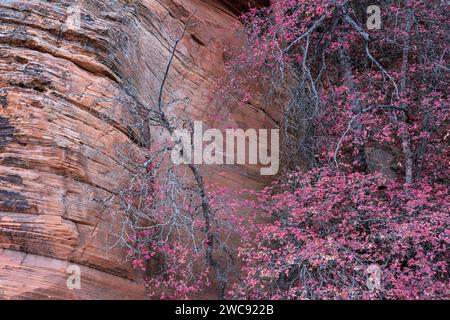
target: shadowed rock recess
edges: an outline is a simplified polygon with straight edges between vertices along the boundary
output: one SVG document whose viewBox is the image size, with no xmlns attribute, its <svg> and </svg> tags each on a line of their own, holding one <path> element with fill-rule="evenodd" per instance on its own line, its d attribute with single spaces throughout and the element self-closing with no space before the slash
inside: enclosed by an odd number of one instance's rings
<svg viewBox="0 0 450 320">
<path fill-rule="evenodd" d="M 168 88 L 176 97 L 190 97 L 189 111 L 194 119 L 205 119 L 211 104 L 211 94 L 224 66 L 223 46 L 228 42 L 238 41 L 228 27 L 245 5 L 245 1 L 153 1 L 85 0 L 76 1 L 0 0 L 0 299 L 145 299 L 144 288 L 138 275 L 133 272 L 126 260 L 126 251 L 114 245 L 115 220 L 112 214 L 118 206 L 115 192 L 125 184 L 129 173 L 120 158 L 119 145 L 140 150 L 133 135 L 133 122 L 126 110 L 133 106 L 153 104 L 170 53 L 171 37 L 175 39 L 190 15 L 194 12 L 193 23 L 179 47 L 168 82 Z M 223 169 L 224 175 L 209 175 L 214 183 L 233 187 L 244 186 L 259 188 L 263 183 L 258 168 L 234 167 Z M 241 127 L 268 128 L 275 126 L 269 116 L 259 108 L 241 108 L 230 112 L 233 121 Z M 69 275 L 65 272 L 71 264 L 81 268 L 81 290 L 68 290 L 66 283 Z M 68 7 L 78 2 L 81 9 L 80 29 L 67 27 Z"/>
</svg>

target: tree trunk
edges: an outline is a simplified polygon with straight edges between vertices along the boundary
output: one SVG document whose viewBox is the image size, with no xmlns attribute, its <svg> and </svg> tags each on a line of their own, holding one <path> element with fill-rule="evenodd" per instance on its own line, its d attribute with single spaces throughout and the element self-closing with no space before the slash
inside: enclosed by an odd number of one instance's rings
<svg viewBox="0 0 450 320">
<path fill-rule="evenodd" d="M 403 126 L 400 137 L 402 144 L 402 148 L 405 160 L 405 184 L 414 184 L 414 154 L 411 145 L 410 137 L 407 129 L 406 116 L 402 113 L 398 118 L 399 124 Z M 409 55 L 410 47 L 410 36 L 412 25 L 412 20 L 413 14 L 411 10 L 409 10 L 407 18 L 405 31 L 407 35 L 404 44 L 402 62 L 402 66 L 401 70 L 402 76 L 399 91 L 400 98 L 405 98 L 401 96 L 404 94 L 407 87 L 407 75 L 409 63 L 408 59 Z M 401 108 L 406 109 L 407 107 L 406 103 L 402 102 L 401 104 Z"/>
<path fill-rule="evenodd" d="M 358 95 L 358 89 L 353 79 L 352 65 L 348 51 L 344 46 L 341 46 L 339 53 L 339 57 L 340 63 L 342 70 L 344 79 L 344 83 L 349 89 L 349 93 L 352 97 L 350 101 L 351 109 L 354 116 L 360 113 L 362 109 Z M 363 125 L 358 117 L 353 123 L 353 128 L 356 135 L 356 142 L 357 154 L 356 158 L 360 171 L 365 172 L 367 171 L 367 159 L 366 155 L 365 148 L 362 136 L 363 130 Z M 343 44 L 343 40 L 339 37 L 338 39 L 341 44 Z"/>
</svg>

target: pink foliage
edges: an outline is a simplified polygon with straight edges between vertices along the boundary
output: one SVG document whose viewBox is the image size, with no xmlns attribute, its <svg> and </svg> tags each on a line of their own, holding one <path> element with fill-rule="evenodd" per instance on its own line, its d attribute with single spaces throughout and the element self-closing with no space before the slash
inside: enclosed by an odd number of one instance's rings
<svg viewBox="0 0 450 320">
<path fill-rule="evenodd" d="M 299 73 L 299 78 L 311 75 L 317 91 L 318 107 L 310 121 L 314 122 L 315 156 L 321 163 L 327 162 L 332 158 L 339 139 L 344 133 L 351 118 L 360 111 L 375 106 L 379 106 L 362 113 L 357 120 L 363 124 L 360 130 L 351 130 L 345 138 L 337 156 L 345 158 L 354 154 L 358 145 L 401 148 L 406 136 L 416 156 L 416 175 L 442 175 L 442 165 L 449 157 L 447 145 L 449 136 L 448 125 L 449 118 L 448 79 L 448 13 L 450 8 L 447 2 L 415 0 L 393 2 L 382 7 L 382 29 L 365 31 L 366 8 L 373 2 L 367 1 L 303 0 L 272 0 L 269 7 L 259 9 L 253 8 L 241 17 L 246 33 L 247 44 L 243 49 L 229 48 L 232 58 L 225 68 L 228 76 L 227 85 L 222 87 L 222 94 L 227 97 L 234 93 L 243 104 L 251 100 L 251 88 L 262 81 L 276 82 L 280 87 L 293 71 Z M 349 56 L 352 88 L 342 74 L 340 63 L 341 48 L 345 48 Z M 355 24 L 360 25 L 361 33 L 344 19 L 345 15 L 352 18 Z M 411 31 L 407 32 L 407 19 L 412 19 Z M 408 44 L 407 60 L 404 56 L 405 44 Z M 364 35 L 371 38 L 366 45 Z M 358 168 L 358 163 L 352 163 L 353 168 Z M 404 169 L 406 160 L 401 163 Z M 302 101 L 302 104 L 314 102 Z"/>
<path fill-rule="evenodd" d="M 243 281 L 229 292 L 233 298 L 258 299 L 445 299 L 450 298 L 449 272 L 450 250 L 449 214 L 450 200 L 448 187 L 436 184 L 432 186 L 425 182 L 409 188 L 376 174 L 363 175 L 358 173 L 346 174 L 325 168 L 307 173 L 291 173 L 286 183 L 277 183 L 261 192 L 254 208 L 262 213 L 267 222 L 252 225 L 252 236 L 247 238 L 240 249 L 240 255 L 245 264 Z M 374 265 L 381 269 L 380 288 L 371 288 L 367 284 L 367 269 Z"/>
</svg>

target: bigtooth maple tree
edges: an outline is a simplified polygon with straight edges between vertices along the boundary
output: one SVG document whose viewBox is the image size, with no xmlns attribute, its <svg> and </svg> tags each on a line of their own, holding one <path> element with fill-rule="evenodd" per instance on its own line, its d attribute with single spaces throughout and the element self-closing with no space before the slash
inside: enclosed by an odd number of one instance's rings
<svg viewBox="0 0 450 320">
<path fill-rule="evenodd" d="M 227 67 L 229 88 L 241 95 L 243 104 L 251 100 L 249 89 L 257 78 L 289 98 L 283 111 L 281 126 L 284 130 L 285 170 L 299 165 L 303 170 L 294 170 L 279 182 L 259 193 L 253 207 L 265 219 L 265 223 L 249 224 L 248 231 L 253 235 L 244 241 L 239 250 L 244 263 L 242 281 L 234 286 L 230 293 L 233 298 L 270 299 L 430 299 L 449 298 L 449 235 L 448 140 L 448 45 L 449 41 L 448 1 L 385 1 L 381 5 L 381 29 L 368 31 L 366 27 L 368 1 L 348 1 L 272 0 L 269 7 L 252 9 L 242 17 L 249 45 L 239 52 Z M 369 169 L 367 150 L 378 148 L 389 150 L 398 162 L 391 170 L 396 174 L 387 178 Z M 375 269 L 377 286 L 368 283 Z"/>
</svg>

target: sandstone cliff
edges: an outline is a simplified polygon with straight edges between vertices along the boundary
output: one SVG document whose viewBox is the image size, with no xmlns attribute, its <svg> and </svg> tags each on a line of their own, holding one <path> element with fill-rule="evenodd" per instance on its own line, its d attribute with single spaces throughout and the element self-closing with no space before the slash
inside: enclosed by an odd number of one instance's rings
<svg viewBox="0 0 450 320">
<path fill-rule="evenodd" d="M 126 110 L 133 106 L 152 104 L 169 54 L 171 41 L 192 13 L 194 22 L 179 47 L 167 85 L 174 96 L 190 98 L 189 111 L 194 119 L 204 119 L 212 107 L 210 97 L 224 64 L 223 45 L 228 42 L 236 42 L 235 35 L 228 28 L 246 1 L 144 0 L 140 1 L 100 0 L 76 1 L 81 7 L 80 29 L 67 26 L 68 8 L 75 1 L 0 0 L 0 299 L 55 298 L 84 299 L 137 299 L 146 297 L 139 278 L 125 261 L 125 252 L 114 244 L 114 221 L 112 212 L 117 203 L 115 193 L 126 180 L 128 169 L 120 159 L 118 145 L 139 149 L 133 134 L 133 122 Z M 210 179 L 221 185 L 258 187 L 263 183 L 254 168 L 228 168 L 224 176 L 210 174 Z M 258 108 L 241 108 L 230 111 L 232 121 L 243 127 L 273 127 L 271 117 Z M 81 290 L 69 290 L 66 285 L 68 265 L 81 266 Z"/>
</svg>

